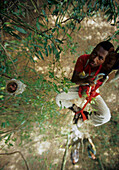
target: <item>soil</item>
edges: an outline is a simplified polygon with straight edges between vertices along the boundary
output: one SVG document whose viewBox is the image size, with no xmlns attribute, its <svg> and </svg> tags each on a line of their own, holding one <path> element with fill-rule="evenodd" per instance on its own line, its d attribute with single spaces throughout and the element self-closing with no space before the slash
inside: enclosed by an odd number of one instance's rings
<svg viewBox="0 0 119 170">
<path fill-rule="evenodd" d="M 97 153 L 97 160 L 93 160 L 88 157 L 87 149 L 88 142 L 84 143 L 84 149 L 80 148 L 80 157 L 79 161 L 76 165 L 72 165 L 70 157 L 71 148 L 68 149 L 68 153 L 66 158 L 66 162 L 65 169 L 68 170 L 78 170 L 76 169 L 85 170 L 91 170 L 95 169 L 99 170 L 103 169 L 107 170 L 118 169 L 118 156 L 119 150 L 118 146 L 119 140 L 117 136 L 118 130 L 119 129 L 118 124 L 119 120 L 118 113 L 118 86 L 119 80 L 113 81 L 115 82 L 105 84 L 100 90 L 101 95 L 104 99 L 109 107 L 111 111 L 112 115 L 111 121 L 102 126 L 94 128 L 94 132 L 92 135 L 92 139 L 96 147 Z M 71 110 L 70 112 L 66 109 L 61 111 L 57 108 L 61 114 L 66 115 L 60 122 L 62 126 L 54 128 L 49 126 L 46 133 L 42 134 L 39 133 L 39 128 L 34 128 L 34 132 L 31 133 L 32 138 L 32 142 L 25 143 L 21 147 L 16 144 L 10 149 L 5 149 L 9 152 L 13 152 L 19 150 L 23 155 L 26 160 L 30 170 L 58 170 L 62 168 L 63 158 L 65 154 L 67 141 L 67 135 L 71 128 L 73 116 Z M 66 53 L 62 53 L 61 58 L 61 64 L 62 70 L 56 70 L 56 74 L 60 76 L 61 74 L 60 72 L 63 70 L 68 78 L 71 78 L 74 66 L 77 59 L 81 54 L 85 53 L 89 53 L 95 45 L 109 36 L 113 34 L 116 28 L 109 23 L 108 23 L 100 16 L 85 19 L 81 24 L 81 29 L 72 34 L 72 38 L 78 43 L 76 48 L 77 53 L 71 54 L 70 51 Z M 23 170 L 27 169 L 27 168 L 22 157 L 19 153 L 14 153 L 16 154 L 0 156 L 0 170 Z M 47 63 L 43 63 L 39 62 L 36 68 L 41 67 L 41 72 L 45 72 Z M 56 133 L 60 130 L 60 135 Z M 115 46 L 117 44 L 114 42 Z"/>
</svg>

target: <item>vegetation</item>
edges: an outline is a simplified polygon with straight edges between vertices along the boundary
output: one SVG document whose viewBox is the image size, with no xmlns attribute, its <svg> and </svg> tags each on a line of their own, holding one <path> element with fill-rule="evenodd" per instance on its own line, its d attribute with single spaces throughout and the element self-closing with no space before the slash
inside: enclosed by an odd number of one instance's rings
<svg viewBox="0 0 119 170">
<path fill-rule="evenodd" d="M 15 143 L 22 146 L 25 141 L 30 141 L 34 127 L 38 128 L 41 134 L 46 132 L 50 125 L 52 126 L 53 134 L 55 128 L 59 123 L 59 119 L 63 120 L 64 116 L 60 114 L 55 103 L 54 97 L 61 89 L 67 92 L 68 88 L 72 85 L 68 77 L 65 76 L 65 71 L 61 70 L 60 57 L 63 52 L 70 51 L 72 55 L 76 53 L 77 44 L 73 42 L 72 33 L 78 30 L 80 33 L 81 23 L 85 18 L 92 17 L 102 12 L 108 23 L 109 22 L 113 21 L 113 25 L 117 27 L 117 29 L 114 34 L 106 38 L 115 42 L 119 42 L 117 38 L 119 34 L 119 28 L 117 19 L 119 15 L 119 7 L 116 0 L 114 1 L 110 0 L 106 1 L 102 0 L 62 0 L 44 0 L 41 2 L 37 0 L 14 0 L 12 1 L 6 0 L 2 1 L 0 14 L 1 24 L 0 60 L 0 73 L 1 77 L 0 92 L 1 90 L 0 97 L 1 102 L 0 105 L 0 127 L 1 125 L 0 134 L 0 139 L 2 143 L 2 148 L 3 150 L 6 146 L 13 147 Z M 6 81 L 11 78 L 15 78 L 27 85 L 26 89 L 23 93 L 16 96 L 9 95 L 6 91 Z M 41 67 L 47 63 L 46 69 L 44 73 L 38 71 L 37 66 L 39 63 L 43 63 Z M 62 71 L 60 79 L 56 74 L 56 69 Z"/>
</svg>

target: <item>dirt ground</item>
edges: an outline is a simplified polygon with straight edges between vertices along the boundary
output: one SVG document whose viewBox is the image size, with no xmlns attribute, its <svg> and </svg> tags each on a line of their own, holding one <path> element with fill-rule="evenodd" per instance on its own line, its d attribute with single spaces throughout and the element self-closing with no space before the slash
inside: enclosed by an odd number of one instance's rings
<svg viewBox="0 0 119 170">
<path fill-rule="evenodd" d="M 83 145 L 80 149 L 80 157 L 79 161 L 76 165 L 72 165 L 70 158 L 71 148 L 68 149 L 68 153 L 66 158 L 66 162 L 65 169 L 68 170 L 95 170 L 93 169 L 100 170 L 110 170 L 114 169 L 114 170 L 118 169 L 118 159 L 119 155 L 118 154 L 119 150 L 118 146 L 119 139 L 117 136 L 119 128 L 118 126 L 119 118 L 118 114 L 119 110 L 118 89 L 119 91 L 118 87 L 119 79 L 114 82 L 106 84 L 102 87 L 101 86 L 100 92 L 109 107 L 111 111 L 112 116 L 111 121 L 104 125 L 95 128 L 92 135 L 92 139 L 96 147 L 97 153 L 97 160 L 93 160 L 89 158 L 86 147 L 87 147 L 88 143 L 84 143 L 84 151 L 82 152 Z M 24 156 L 26 160 L 30 170 L 57 170 L 61 169 L 64 155 L 66 150 L 67 136 L 71 128 L 72 122 L 73 117 L 71 112 L 66 109 L 61 111 L 57 108 L 61 114 L 65 115 L 62 120 L 59 120 L 60 126 L 55 128 L 48 126 L 47 133 L 43 134 L 39 134 L 39 128 L 34 128 L 34 133 L 31 134 L 32 138 L 32 142 L 26 143 L 21 147 L 15 144 L 11 149 L 6 149 L 9 153 L 17 150 L 21 152 Z M 91 20 L 90 18 L 84 20 L 81 25 L 81 30 L 72 34 L 73 39 L 78 43 L 76 49 L 77 53 L 72 54 L 64 51 L 61 56 L 61 62 L 62 70 L 65 71 L 66 76 L 69 78 L 72 76 L 73 69 L 76 61 L 79 56 L 84 53 L 89 53 L 95 45 L 109 36 L 113 34 L 116 28 L 112 26 L 99 16 L 97 17 L 94 16 Z M 19 153 L 17 153 L 10 155 L 0 155 L 0 170 L 23 170 L 27 169 L 27 168 L 22 157 Z M 41 72 L 46 71 L 46 63 L 39 63 L 35 68 L 42 68 Z M 60 76 L 61 74 L 60 70 L 56 70 L 56 74 Z M 60 130 L 60 135 L 56 132 Z"/>
</svg>

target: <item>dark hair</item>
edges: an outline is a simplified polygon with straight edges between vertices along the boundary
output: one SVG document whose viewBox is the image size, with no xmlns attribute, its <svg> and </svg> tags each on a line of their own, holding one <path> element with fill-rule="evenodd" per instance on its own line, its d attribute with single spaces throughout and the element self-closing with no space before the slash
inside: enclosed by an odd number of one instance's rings
<svg viewBox="0 0 119 170">
<path fill-rule="evenodd" d="M 11 82 L 9 83 L 8 83 L 7 87 L 7 91 L 10 93 L 14 93 L 16 90 L 18 86 L 16 82 Z M 11 86 L 15 87 L 14 91 L 10 86 Z"/>
<path fill-rule="evenodd" d="M 119 53 L 117 53 L 116 57 L 117 59 L 114 65 L 113 64 L 112 70 L 119 70 Z"/>
<path fill-rule="evenodd" d="M 101 43 L 97 44 L 96 48 L 98 46 L 100 46 L 104 48 L 104 50 L 109 51 L 112 46 L 114 48 L 113 44 L 111 42 L 107 41 L 102 41 L 104 42 L 99 42 Z"/>
</svg>

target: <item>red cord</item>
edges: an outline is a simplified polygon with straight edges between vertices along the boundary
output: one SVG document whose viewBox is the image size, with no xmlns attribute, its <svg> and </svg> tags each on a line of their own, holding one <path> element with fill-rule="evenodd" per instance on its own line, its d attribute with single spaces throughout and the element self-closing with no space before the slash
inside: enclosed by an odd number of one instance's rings
<svg viewBox="0 0 119 170">
<path fill-rule="evenodd" d="M 95 91 L 99 88 L 100 84 L 99 81 L 97 84 L 92 86 L 91 89 L 90 96 L 89 93 L 90 87 L 88 86 L 79 86 L 79 97 L 82 97 L 81 92 L 81 91 L 86 89 L 86 93 L 88 97 L 87 98 L 87 102 L 86 102 L 81 110 L 75 113 L 75 115 L 81 113 L 83 120 L 83 121 L 87 120 L 87 119 L 84 113 L 83 112 L 83 111 L 88 103 L 91 102 L 92 98 L 97 96 L 100 94 Z M 97 77 L 97 75 L 100 71 L 102 67 L 102 65 L 100 65 L 94 76 L 94 78 L 91 79 L 94 80 L 95 78 L 96 75 Z M 89 77 L 91 74 L 91 68 L 89 65 Z"/>
</svg>

